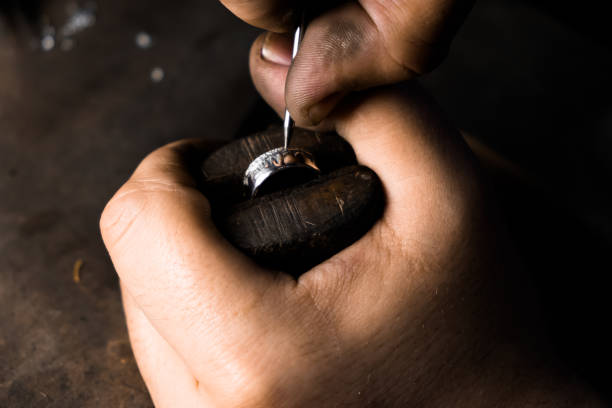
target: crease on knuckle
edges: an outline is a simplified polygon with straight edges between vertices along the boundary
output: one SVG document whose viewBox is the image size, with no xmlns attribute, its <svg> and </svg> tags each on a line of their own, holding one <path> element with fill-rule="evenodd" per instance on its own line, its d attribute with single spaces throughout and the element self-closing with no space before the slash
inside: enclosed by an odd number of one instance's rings
<svg viewBox="0 0 612 408">
<path fill-rule="evenodd" d="M 100 218 L 100 229 L 105 244 L 109 250 L 115 249 L 124 239 L 133 228 L 136 223 L 146 212 L 151 194 L 155 194 L 161 192 L 176 192 L 179 187 L 175 184 L 153 178 L 148 179 L 130 180 L 112 197 L 105 207 Z"/>
</svg>

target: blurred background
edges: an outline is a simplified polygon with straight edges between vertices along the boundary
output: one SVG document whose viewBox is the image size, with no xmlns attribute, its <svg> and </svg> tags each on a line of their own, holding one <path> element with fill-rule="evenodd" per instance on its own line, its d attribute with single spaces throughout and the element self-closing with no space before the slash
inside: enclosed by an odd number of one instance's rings
<svg viewBox="0 0 612 408">
<path fill-rule="evenodd" d="M 0 0 L 0 407 L 150 407 L 151 403 L 132 356 L 124 324 L 116 276 L 99 236 L 98 219 L 105 203 L 147 153 L 171 141 L 192 136 L 226 141 L 264 127 L 277 120 L 255 93 L 248 75 L 247 54 L 257 31 L 236 19 L 216 1 L 109 0 L 89 1 L 53 0 Z M 479 157 L 508 220 L 509 227 L 540 294 L 549 333 L 561 358 L 594 387 L 610 398 L 612 354 L 610 276 L 612 272 L 612 103 L 609 96 L 612 86 L 612 29 L 601 1 L 561 2 L 550 0 L 479 0 L 461 31 L 445 63 L 422 81 L 462 131 Z"/>
</svg>

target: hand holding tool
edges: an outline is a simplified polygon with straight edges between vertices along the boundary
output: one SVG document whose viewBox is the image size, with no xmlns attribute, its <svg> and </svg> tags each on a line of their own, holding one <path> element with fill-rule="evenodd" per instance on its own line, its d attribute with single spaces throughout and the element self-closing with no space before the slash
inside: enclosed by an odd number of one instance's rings
<svg viewBox="0 0 612 408">
<path fill-rule="evenodd" d="M 290 113 L 286 110 L 282 129 L 276 128 L 254 134 L 224 146 L 207 157 L 202 164 L 205 193 L 211 204 L 213 221 L 230 242 L 264 266 L 282 270 L 297 276 L 353 243 L 369 230 L 382 214 L 384 203 L 384 194 L 379 178 L 371 169 L 358 165 L 352 147 L 337 134 L 313 132 L 295 128 Z M 296 57 L 304 31 L 304 18 L 295 32 L 292 59 Z"/>
</svg>

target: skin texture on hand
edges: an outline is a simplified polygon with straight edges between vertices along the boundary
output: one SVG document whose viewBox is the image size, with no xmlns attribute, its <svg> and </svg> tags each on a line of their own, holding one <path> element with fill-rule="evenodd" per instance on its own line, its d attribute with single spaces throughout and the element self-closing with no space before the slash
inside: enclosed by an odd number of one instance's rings
<svg viewBox="0 0 612 408">
<path fill-rule="evenodd" d="M 330 125 L 351 143 L 360 162 L 376 171 L 385 187 L 387 205 L 382 219 L 359 241 L 301 276 L 297 282 L 282 272 L 263 270 L 221 237 L 212 222 L 208 202 L 198 189 L 190 160 L 204 152 L 198 142 L 179 142 L 160 149 L 146 158 L 108 204 L 101 218 L 102 235 L 120 278 L 131 341 L 141 371 L 157 407 L 283 407 L 326 406 L 531 407 L 596 406 L 585 390 L 541 353 L 540 335 L 527 315 L 532 309 L 514 256 L 489 206 L 470 153 L 457 132 L 442 119 L 433 102 L 413 83 L 403 89 L 384 89 L 353 96 L 329 119 Z"/>
<path fill-rule="evenodd" d="M 289 72 L 286 93 L 287 106 L 299 126 L 314 125 L 326 118 L 346 93 L 409 79 L 435 68 L 445 57 L 453 37 L 473 5 L 473 0 L 363 0 L 343 2 L 325 2 L 305 3 L 310 15 L 315 16 L 308 26 L 299 52 Z M 295 28 L 296 15 L 301 11 L 298 2 L 275 0 L 222 0 L 223 4 L 239 17 L 250 24 L 278 33 L 288 32 Z M 256 40 L 257 47 L 268 61 L 288 65 L 291 51 L 291 43 L 286 36 L 268 33 Z"/>
</svg>

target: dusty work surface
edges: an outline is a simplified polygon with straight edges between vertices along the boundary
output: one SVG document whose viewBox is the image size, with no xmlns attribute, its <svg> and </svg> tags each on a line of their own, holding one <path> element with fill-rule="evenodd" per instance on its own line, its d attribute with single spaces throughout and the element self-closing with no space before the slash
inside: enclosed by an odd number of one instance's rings
<svg viewBox="0 0 612 408">
<path fill-rule="evenodd" d="M 63 51 L 58 44 L 52 51 L 32 50 L 27 42 L 16 47 L 6 33 L 0 43 L 0 407 L 56 406 L 61 407 L 144 407 L 152 405 L 131 354 L 114 271 L 99 237 L 98 218 L 106 201 L 148 152 L 170 141 L 186 137 L 231 138 L 255 99 L 248 75 L 247 52 L 255 33 L 213 1 L 115 1 L 100 2 L 95 24 L 75 35 L 72 50 Z M 151 36 L 150 48 L 139 48 L 136 37 L 141 30 Z M 74 263 L 83 260 L 79 282 L 75 282 Z M 163 70 L 163 79 L 150 76 L 155 67 Z M 63 8 L 53 14 L 63 17 Z M 51 5 L 62 8 L 62 1 Z"/>
<path fill-rule="evenodd" d="M 0 407 L 149 407 L 151 403 L 129 348 L 115 274 L 99 237 L 97 220 L 105 203 L 144 155 L 169 141 L 187 137 L 231 139 L 256 99 L 247 72 L 247 51 L 255 32 L 236 20 L 213 0 L 100 1 L 94 24 L 73 35 L 70 42 L 41 42 L 39 32 L 32 36 L 19 20 L 17 40 L 5 23 L 0 32 Z M 612 115 L 609 99 L 612 64 L 608 44 L 600 43 L 599 33 L 575 15 L 559 15 L 512 0 L 483 0 L 477 5 L 445 65 L 425 82 L 459 126 L 515 163 L 522 173 L 498 184 L 514 232 L 541 291 L 551 331 L 560 353 L 600 390 L 612 389 L 609 377 L 602 375 L 612 362 L 610 352 L 608 279 L 611 235 L 610 204 L 601 193 L 610 187 Z M 58 28 L 65 22 L 65 1 L 57 0 L 42 4 L 41 13 L 50 15 Z M 515 170 L 498 161 L 504 174 Z M 523 175 L 529 187 L 520 186 Z"/>
</svg>

